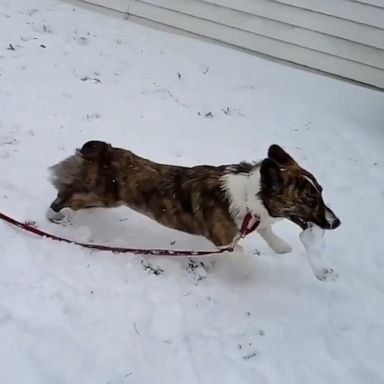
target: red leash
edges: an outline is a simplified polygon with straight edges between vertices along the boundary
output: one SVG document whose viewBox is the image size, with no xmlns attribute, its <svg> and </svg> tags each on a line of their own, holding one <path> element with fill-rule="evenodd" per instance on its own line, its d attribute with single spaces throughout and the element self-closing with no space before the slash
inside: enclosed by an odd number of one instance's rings
<svg viewBox="0 0 384 384">
<path fill-rule="evenodd" d="M 259 217 L 252 215 L 249 213 L 247 213 L 244 218 L 242 224 L 240 231 L 241 237 L 242 238 L 243 238 L 247 235 L 256 230 L 256 229 L 260 223 L 260 221 Z M 254 221 L 252 225 L 250 225 L 250 224 L 253 218 Z"/>
<path fill-rule="evenodd" d="M 44 238 L 48 238 L 53 240 L 60 241 L 80 246 L 86 248 L 104 251 L 110 251 L 114 253 L 131 253 L 137 255 L 147 255 L 170 256 L 201 256 L 215 254 L 220 254 L 226 252 L 232 252 L 234 247 L 229 247 L 217 250 L 207 251 L 172 250 L 162 249 L 144 249 L 128 248 L 109 246 L 97 244 L 83 243 L 66 239 L 40 230 L 29 224 L 20 222 L 0 212 L 0 218 L 7 222 L 24 230 Z M 247 214 L 242 224 L 241 233 L 242 237 L 255 230 L 260 221 L 257 221 L 248 229 L 248 225 L 252 217 L 250 214 Z"/>
</svg>

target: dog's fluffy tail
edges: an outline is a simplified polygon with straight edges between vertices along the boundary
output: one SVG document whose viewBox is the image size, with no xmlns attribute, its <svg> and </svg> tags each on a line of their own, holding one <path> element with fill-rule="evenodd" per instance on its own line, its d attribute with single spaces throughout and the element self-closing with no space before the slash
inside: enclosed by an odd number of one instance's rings
<svg viewBox="0 0 384 384">
<path fill-rule="evenodd" d="M 106 163 L 109 161 L 109 157 L 111 146 L 105 142 L 97 141 L 90 141 L 85 143 L 81 149 L 76 150 L 75 154 L 55 165 L 49 168 L 50 174 L 50 180 L 56 189 L 60 191 L 74 184 L 80 184 L 84 182 L 83 178 L 86 172 L 84 172 L 85 168 L 92 163 Z"/>
</svg>

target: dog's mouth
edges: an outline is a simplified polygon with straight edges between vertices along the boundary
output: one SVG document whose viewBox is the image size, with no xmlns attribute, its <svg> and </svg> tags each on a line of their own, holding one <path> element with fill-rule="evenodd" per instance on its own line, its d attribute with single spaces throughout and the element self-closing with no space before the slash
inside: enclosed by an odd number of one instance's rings
<svg viewBox="0 0 384 384">
<path fill-rule="evenodd" d="M 323 229 L 327 230 L 331 230 L 335 229 L 339 227 L 341 223 L 341 221 L 336 217 L 330 222 L 325 220 L 321 221 L 315 220 L 308 220 L 298 216 L 289 216 L 289 220 L 301 227 L 305 231 L 311 223 L 312 223 L 318 226 Z"/>
<path fill-rule="evenodd" d="M 294 223 L 301 227 L 304 230 L 308 228 L 309 222 L 301 217 L 297 216 L 290 216 L 289 219 L 290 220 Z"/>
</svg>

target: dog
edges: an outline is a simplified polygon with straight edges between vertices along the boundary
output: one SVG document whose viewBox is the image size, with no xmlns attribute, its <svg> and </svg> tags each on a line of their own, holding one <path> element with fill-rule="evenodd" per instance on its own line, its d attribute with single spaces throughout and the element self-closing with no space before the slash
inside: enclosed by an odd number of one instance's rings
<svg viewBox="0 0 384 384">
<path fill-rule="evenodd" d="M 290 245 L 276 235 L 272 230 L 271 225 L 278 220 L 286 218 L 305 230 L 310 222 L 324 229 L 336 229 L 342 223 L 335 214 L 324 202 L 322 195 L 322 187 L 311 173 L 301 167 L 283 148 L 276 144 L 269 146 L 268 157 L 260 162 L 213 166 L 209 165 L 201 165 L 190 167 L 160 164 L 138 156 L 131 151 L 115 147 L 102 141 L 88 141 L 73 155 L 50 168 L 51 181 L 59 193 L 48 209 L 47 218 L 55 222 L 63 219 L 62 208 L 69 208 L 75 211 L 93 207 L 114 207 L 125 205 L 153 219 L 164 226 L 192 234 L 203 236 L 212 242 L 218 248 L 234 247 L 243 233 L 241 229 L 247 216 L 252 216 L 258 232 L 275 253 L 286 253 L 291 251 Z"/>
</svg>

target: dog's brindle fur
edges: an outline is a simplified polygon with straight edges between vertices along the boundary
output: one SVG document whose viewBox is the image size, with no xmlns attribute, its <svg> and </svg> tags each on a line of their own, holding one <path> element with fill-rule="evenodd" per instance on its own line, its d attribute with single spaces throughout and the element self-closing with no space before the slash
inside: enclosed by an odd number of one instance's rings
<svg viewBox="0 0 384 384">
<path fill-rule="evenodd" d="M 325 228 L 332 228 L 339 225 L 329 221 L 339 220 L 325 205 L 321 196 L 321 188 L 313 176 L 299 166 L 281 147 L 274 145 L 270 147 L 267 159 L 260 163 L 243 163 L 232 165 L 212 166 L 206 165 L 187 167 L 159 164 L 140 157 L 127 150 L 113 147 L 109 144 L 98 141 L 89 141 L 72 156 L 52 167 L 52 181 L 58 192 L 57 199 L 50 205 L 55 215 L 62 209 L 66 207 L 76 210 L 93 207 L 113 207 L 125 205 L 142 213 L 168 227 L 193 234 L 204 236 L 219 247 L 231 245 L 237 241 L 242 220 L 247 211 L 261 218 L 259 229 L 261 234 L 271 247 L 278 252 L 290 251 L 289 246 L 269 230 L 274 218 L 288 218 L 304 228 L 308 221 L 314 222 Z M 237 182 L 236 176 L 249 179 L 256 178 L 258 183 L 249 200 L 249 205 L 244 201 L 245 211 L 234 201 L 239 198 L 230 186 Z M 328 217 L 332 213 L 332 220 Z"/>
</svg>

